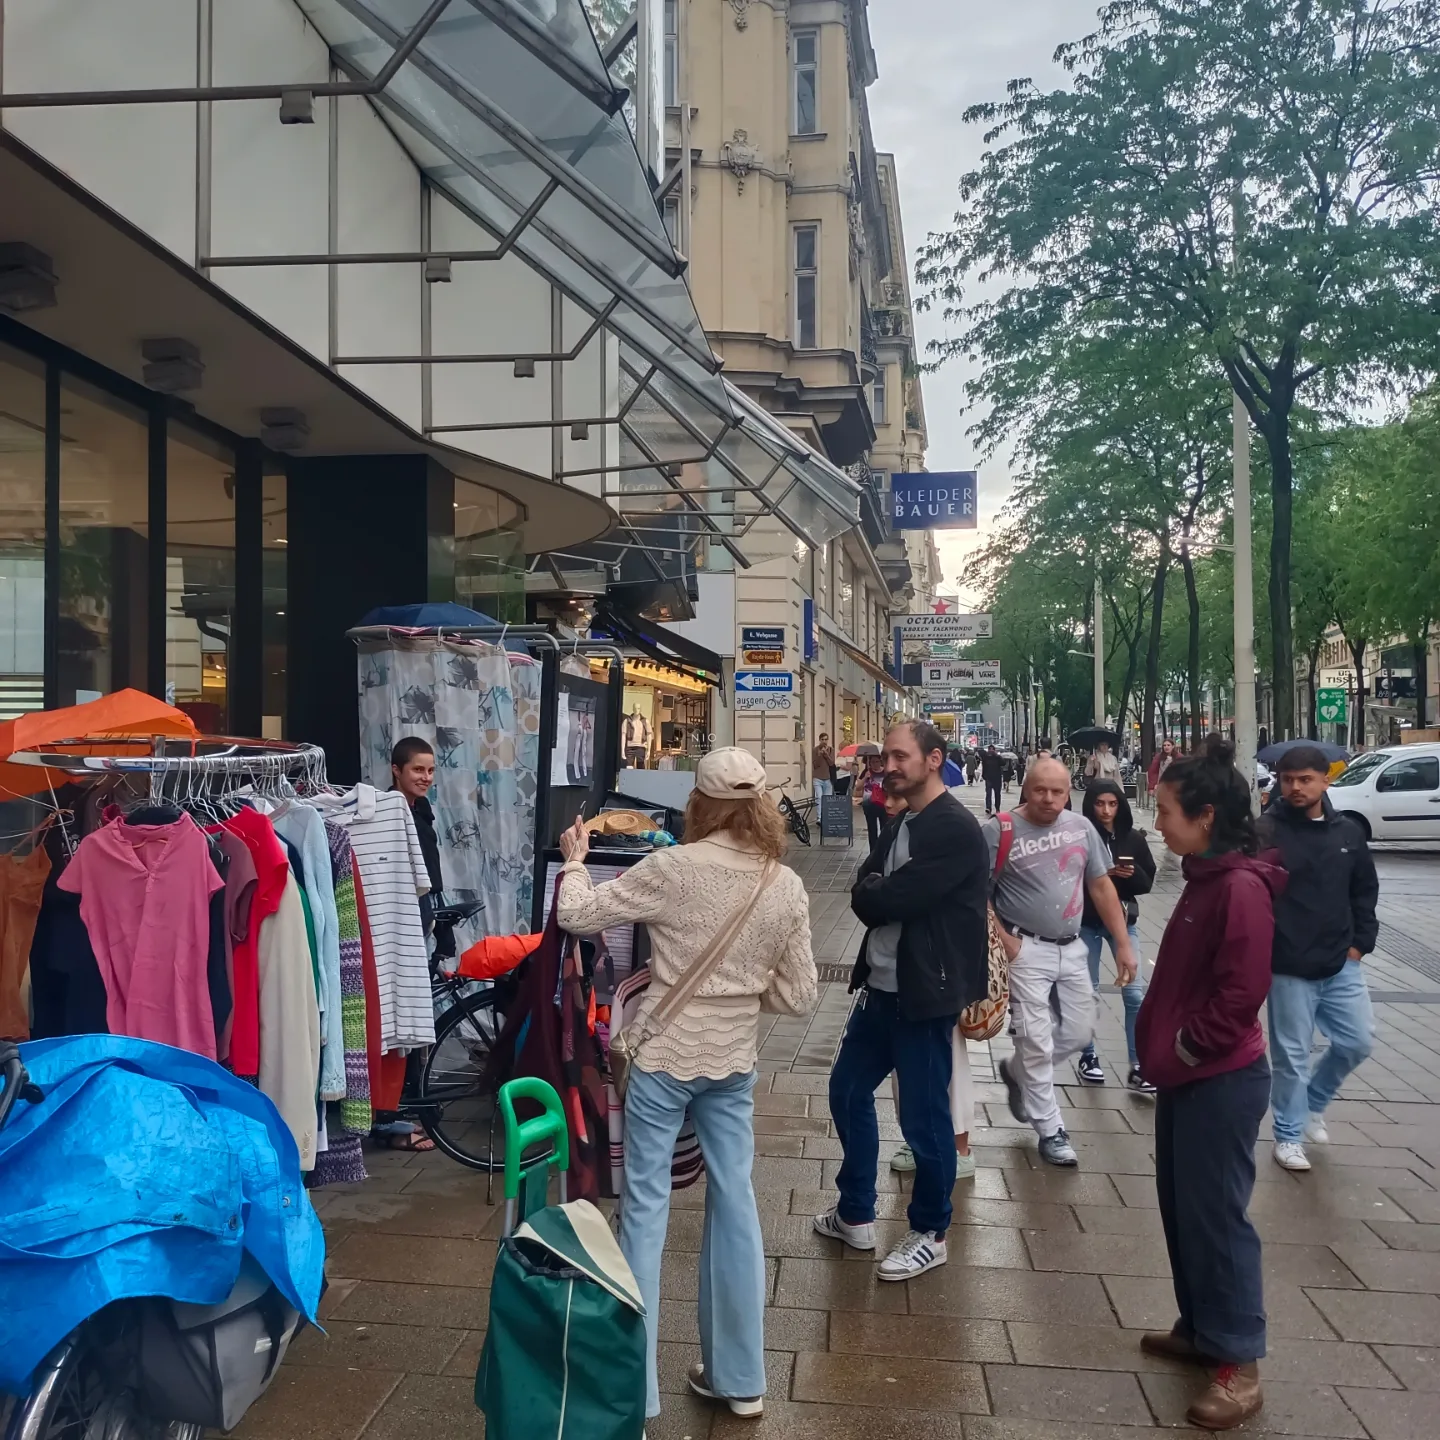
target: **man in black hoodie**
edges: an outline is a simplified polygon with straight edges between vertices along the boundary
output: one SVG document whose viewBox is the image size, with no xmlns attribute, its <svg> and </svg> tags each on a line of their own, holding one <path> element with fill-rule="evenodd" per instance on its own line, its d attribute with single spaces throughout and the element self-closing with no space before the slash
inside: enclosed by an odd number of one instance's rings
<svg viewBox="0 0 1440 1440">
<path fill-rule="evenodd" d="M 1291 1172 L 1311 1169 L 1303 1144 L 1328 1142 L 1323 1113 L 1349 1074 L 1370 1055 L 1373 1043 L 1373 1012 L 1361 961 L 1376 945 L 1378 880 L 1364 834 L 1354 822 L 1336 814 L 1327 799 L 1329 761 L 1316 746 L 1293 746 L 1278 763 L 1279 793 L 1260 822 L 1262 845 L 1276 847 L 1290 880 L 1274 904 L 1273 980 L 1268 1005 L 1273 1073 L 1274 1160 Z M 1329 1039 L 1330 1045 L 1311 1072 L 1310 1053 L 1316 1027 Z"/>
</svg>

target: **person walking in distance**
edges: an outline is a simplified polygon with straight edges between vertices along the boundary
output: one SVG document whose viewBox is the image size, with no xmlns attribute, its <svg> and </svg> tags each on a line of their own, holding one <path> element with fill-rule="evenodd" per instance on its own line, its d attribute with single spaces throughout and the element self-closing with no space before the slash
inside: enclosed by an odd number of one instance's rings
<svg viewBox="0 0 1440 1440">
<path fill-rule="evenodd" d="M 952 1036 L 960 1012 L 987 992 L 986 857 L 978 822 L 946 789 L 941 772 L 946 752 L 942 734 L 926 721 L 908 720 L 894 726 L 885 738 L 884 769 L 887 792 L 906 802 L 906 811 L 884 832 L 862 867 L 852 891 L 851 909 L 867 929 L 849 986 L 858 993 L 830 1079 L 829 1108 L 844 1155 L 837 1178 L 838 1204 L 813 1220 L 816 1231 L 862 1251 L 874 1250 L 879 1139 L 874 1098 L 876 1088 L 891 1072 L 897 1073 L 899 1124 L 916 1166 L 908 1213 L 909 1231 L 878 1267 L 881 1281 L 905 1281 L 945 1262 L 957 1161 L 949 1095 L 952 1072 Z"/>
<path fill-rule="evenodd" d="M 1255 1179 L 1255 1146 L 1270 1094 L 1270 1073 L 1258 1013 L 1272 982 L 1273 899 L 1286 885 L 1283 870 L 1257 858 L 1259 844 L 1250 806 L 1250 787 L 1235 768 L 1233 744 L 1212 735 L 1201 752 L 1170 764 L 1157 791 L 1157 824 L 1169 850 L 1182 857 L 1185 887 L 1162 938 L 1152 979 L 1136 1024 L 1142 1073 L 1157 1086 L 1155 1141 L 1157 1199 L 1169 1253 L 1178 1317 L 1170 1332 L 1144 1334 L 1140 1344 L 1148 1354 L 1210 1367 L 1211 1383 L 1186 1412 L 1191 1424 L 1214 1430 L 1234 1428 L 1262 1408 L 1258 1361 L 1266 1350 L 1260 1240 L 1246 1214 Z"/>
<path fill-rule="evenodd" d="M 1154 794 L 1160 779 L 1173 761 L 1178 758 L 1174 742 L 1165 738 L 1160 749 L 1153 755 L 1147 771 L 1147 781 L 1150 793 Z"/>
<path fill-rule="evenodd" d="M 1276 848 L 1289 882 L 1274 906 L 1275 932 L 1268 1010 L 1272 1067 L 1273 1155 L 1277 1164 L 1291 1171 L 1308 1171 L 1311 1167 L 1303 1142 L 1328 1143 L 1324 1112 L 1346 1078 L 1372 1053 L 1375 1020 L 1361 960 L 1376 945 L 1378 881 L 1364 833 L 1356 823 L 1335 813 L 1326 795 L 1330 783 L 1328 763 L 1319 748 L 1298 746 L 1288 750 L 1278 764 L 1278 793 L 1258 824 L 1262 846 Z M 1310 1054 L 1316 1027 L 1329 1039 L 1329 1046 L 1312 1071 Z"/>
<path fill-rule="evenodd" d="M 835 758 L 828 734 L 822 732 L 812 752 L 812 785 L 818 820 L 824 797 L 834 793 L 835 766 Z"/>
<path fill-rule="evenodd" d="M 1002 804 L 1002 788 L 1004 772 L 1004 763 L 994 745 L 988 745 L 982 753 L 980 763 L 985 789 L 985 807 L 987 817 L 999 811 Z"/>
<path fill-rule="evenodd" d="M 1016 1030 L 1014 1057 L 998 1064 L 1013 1117 L 1037 1130 L 1041 1160 L 1057 1166 L 1076 1166 L 1078 1157 L 1063 1126 L 1054 1084 L 1054 1069 L 1081 1052 L 1095 1032 L 1096 1000 L 1090 977 L 1087 946 L 1079 934 L 1087 892 L 1100 921 L 1112 938 L 1119 982 L 1124 986 L 1135 980 L 1137 964 L 1123 908 L 1109 874 L 1113 858 L 1090 821 L 1065 809 L 1070 797 L 1070 774 L 1062 762 L 1047 758 L 1031 768 L 1017 813 L 994 817 L 985 826 L 994 908 L 1010 960 L 1010 1007 Z"/>
<path fill-rule="evenodd" d="M 868 848 L 873 850 L 880 836 L 885 820 L 885 805 L 886 797 L 884 760 L 882 755 L 872 754 L 865 758 L 865 767 L 858 778 L 857 797 L 866 821 Z"/>
<path fill-rule="evenodd" d="M 1154 1094 L 1154 1087 L 1144 1079 L 1138 1063 L 1134 1026 L 1144 994 L 1143 967 L 1140 963 L 1138 930 L 1139 906 L 1137 897 L 1150 892 L 1157 867 L 1144 834 L 1134 827 L 1130 806 L 1119 783 L 1109 779 L 1092 780 L 1082 802 L 1082 815 L 1093 824 L 1111 856 L 1110 878 L 1124 907 L 1128 933 L 1140 968 L 1134 980 L 1122 988 L 1129 1067 L 1127 1087 L 1141 1094 Z M 1098 997 L 1102 946 L 1107 939 L 1114 954 L 1114 943 L 1087 893 L 1080 931 L 1087 948 L 1090 977 Z M 1083 1084 L 1105 1084 L 1105 1073 L 1092 1040 L 1077 1061 L 1076 1071 Z"/>
<path fill-rule="evenodd" d="M 619 1242 L 644 1299 L 647 1349 L 647 1417 L 660 1414 L 657 1357 L 661 1267 L 670 1207 L 673 1147 L 688 1110 L 708 1172 L 698 1298 L 701 1359 L 687 1374 L 692 1392 L 721 1401 L 738 1417 L 760 1417 L 766 1385 L 763 1343 L 765 1276 L 763 1244 L 752 1179 L 758 1027 L 761 1011 L 802 1016 L 813 1006 L 817 983 L 804 884 L 779 862 L 786 852 L 786 826 L 766 793 L 765 767 L 745 750 L 723 746 L 700 759 L 686 810 L 683 845 L 650 853 L 615 880 L 595 886 L 584 863 L 590 839 L 581 820 L 561 837 L 563 864 L 557 902 L 558 922 L 573 935 L 594 935 L 620 924 L 646 922 L 652 944 L 651 985 L 628 1032 L 638 1040 L 625 1097 L 625 1176 Z M 646 1022 L 693 965 L 707 967 L 703 980 L 668 1023 L 651 1030 Z"/>
</svg>

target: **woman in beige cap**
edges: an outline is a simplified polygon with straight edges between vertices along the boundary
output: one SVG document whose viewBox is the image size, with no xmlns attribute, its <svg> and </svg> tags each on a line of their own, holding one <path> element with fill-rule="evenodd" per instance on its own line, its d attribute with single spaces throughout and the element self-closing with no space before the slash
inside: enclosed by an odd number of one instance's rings
<svg viewBox="0 0 1440 1440">
<path fill-rule="evenodd" d="M 761 1415 L 765 1388 L 763 1321 L 765 1277 L 761 1229 L 751 1180 L 758 1021 L 761 1010 L 796 1015 L 808 1013 L 817 993 L 806 892 L 798 876 L 778 862 L 787 848 L 784 822 L 765 793 L 766 770 L 749 752 L 722 747 L 701 759 L 685 817 L 684 844 L 648 855 L 616 880 L 595 887 L 583 863 L 589 840 L 581 822 L 561 838 L 565 856 L 558 902 L 559 923 L 572 934 L 589 935 L 619 924 L 644 922 L 650 931 L 652 984 L 627 1035 L 639 1041 L 625 1099 L 625 1186 L 619 1241 L 647 1306 L 647 1416 L 660 1414 L 655 1355 L 661 1260 L 669 1215 L 672 1150 L 688 1108 L 706 1164 L 707 1186 L 699 1284 L 699 1322 L 702 1362 L 690 1368 L 689 1386 L 701 1396 L 723 1399 L 737 1416 Z M 707 976 L 667 1025 L 647 1025 L 647 1020 L 693 963 L 706 966 Z"/>
</svg>

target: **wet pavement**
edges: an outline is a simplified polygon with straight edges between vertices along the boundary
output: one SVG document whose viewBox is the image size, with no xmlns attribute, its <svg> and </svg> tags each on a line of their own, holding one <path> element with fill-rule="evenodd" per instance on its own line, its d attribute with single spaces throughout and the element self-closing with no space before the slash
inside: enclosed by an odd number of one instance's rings
<svg viewBox="0 0 1440 1440">
<path fill-rule="evenodd" d="M 647 1431 L 656 1440 L 1150 1440 L 1181 1426 L 1197 1373 L 1140 1354 L 1138 1331 L 1172 1324 L 1173 1302 L 1152 1177 L 1153 1104 L 1122 1089 L 1124 1043 L 1119 992 L 1105 990 L 1099 1044 L 1110 1081 L 1103 1087 L 1065 1086 L 1062 1106 L 1081 1164 L 1075 1172 L 1040 1166 L 1032 1134 L 1011 1121 L 993 1071 L 1008 1042 L 970 1047 L 981 1112 L 973 1138 L 978 1174 L 957 1184 L 949 1264 L 906 1284 L 876 1284 L 873 1262 L 812 1233 L 810 1217 L 831 1203 L 840 1150 L 827 1114 L 827 1073 L 850 1003 L 842 980 L 828 979 L 808 1020 L 767 1019 L 757 1097 L 755 1182 L 768 1260 L 766 1417 L 744 1422 L 685 1392 L 685 1369 L 700 1356 L 694 1309 L 704 1185 L 675 1194 L 662 1285 L 660 1376 L 665 1412 Z M 1440 848 L 1380 847 L 1382 948 L 1366 962 L 1378 1020 L 1377 1050 L 1328 1113 L 1331 1145 L 1310 1148 L 1313 1172 L 1294 1176 L 1274 1166 L 1263 1127 L 1252 1216 L 1263 1240 L 1271 1353 L 1263 1363 L 1266 1409 L 1237 1434 L 1423 1440 L 1440 1436 Z M 485 1430 L 472 1396 L 500 1218 L 484 1179 L 438 1155 L 370 1154 L 368 1183 L 315 1193 L 330 1242 L 324 1335 L 311 1331 L 294 1345 L 274 1386 L 236 1432 L 246 1440 L 477 1439 Z M 809 888 L 816 955 L 825 977 L 847 973 L 859 939 L 847 892 L 862 849 L 831 842 L 792 857 Z M 881 1100 L 880 1247 L 903 1235 L 907 1185 L 886 1163 L 900 1136 L 886 1089 Z M 1155 893 L 1142 907 L 1141 935 L 1149 959 L 1180 889 L 1179 868 L 1163 856 Z"/>
</svg>

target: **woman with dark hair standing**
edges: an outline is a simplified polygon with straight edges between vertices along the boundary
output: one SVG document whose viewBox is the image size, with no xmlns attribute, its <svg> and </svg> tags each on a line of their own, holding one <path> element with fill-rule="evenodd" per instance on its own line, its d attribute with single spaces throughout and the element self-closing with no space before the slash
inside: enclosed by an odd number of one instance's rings
<svg viewBox="0 0 1440 1440">
<path fill-rule="evenodd" d="M 1136 1026 L 1141 1071 L 1156 1087 L 1156 1184 L 1179 1314 L 1171 1332 L 1145 1334 L 1140 1345 L 1147 1353 L 1209 1367 L 1212 1381 L 1186 1412 L 1191 1424 L 1214 1430 L 1233 1429 L 1262 1408 L 1258 1363 L 1266 1348 L 1260 1241 L 1246 1214 L 1255 1179 L 1255 1145 L 1270 1096 L 1270 1072 L 1258 1013 L 1270 988 L 1274 896 L 1284 887 L 1284 872 L 1256 858 L 1258 847 L 1249 786 L 1235 768 L 1233 744 L 1212 735 L 1201 753 L 1171 762 L 1157 788 L 1157 825 L 1170 851 L 1181 856 L 1186 885 L 1166 930 Z"/>
<path fill-rule="evenodd" d="M 1144 1078 L 1138 1062 L 1135 1028 L 1145 989 L 1138 930 L 1139 906 L 1137 897 L 1150 892 L 1157 868 L 1144 833 L 1134 827 L 1132 814 L 1122 786 L 1112 779 L 1091 779 L 1082 803 L 1082 815 L 1094 825 L 1112 858 L 1108 873 L 1125 910 L 1128 931 L 1139 965 L 1135 980 L 1122 988 L 1129 1067 L 1127 1087 L 1141 1094 L 1154 1094 L 1154 1087 Z M 1091 980 L 1099 995 L 1101 950 L 1107 938 L 1114 956 L 1115 938 L 1109 935 L 1087 891 L 1079 934 L 1087 946 Z M 1105 1084 L 1105 1074 L 1092 1040 L 1076 1063 L 1077 1075 L 1086 1084 Z"/>
<path fill-rule="evenodd" d="M 865 767 L 857 779 L 857 799 L 862 809 L 866 821 L 869 850 L 874 849 L 886 821 L 886 795 L 884 787 L 884 758 L 878 754 L 869 754 L 865 760 Z"/>
</svg>

